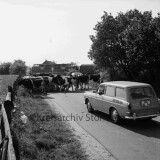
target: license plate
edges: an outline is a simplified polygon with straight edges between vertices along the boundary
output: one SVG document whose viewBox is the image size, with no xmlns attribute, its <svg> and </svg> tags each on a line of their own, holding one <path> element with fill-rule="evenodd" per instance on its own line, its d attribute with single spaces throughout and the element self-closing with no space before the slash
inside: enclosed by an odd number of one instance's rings
<svg viewBox="0 0 160 160">
<path fill-rule="evenodd" d="M 151 103 L 152 102 L 148 99 L 149 100 L 142 100 L 141 102 L 141 106 L 144 107 L 149 107 Z"/>
</svg>

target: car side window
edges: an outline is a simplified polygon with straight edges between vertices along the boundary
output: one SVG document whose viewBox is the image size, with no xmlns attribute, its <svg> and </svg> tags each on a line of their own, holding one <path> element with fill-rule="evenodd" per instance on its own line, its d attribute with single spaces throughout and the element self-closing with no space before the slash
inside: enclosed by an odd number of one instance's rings
<svg viewBox="0 0 160 160">
<path fill-rule="evenodd" d="M 111 86 L 107 86 L 106 91 L 106 95 L 109 96 L 114 97 L 115 95 L 115 88 Z"/>
<path fill-rule="evenodd" d="M 125 95 L 126 97 L 125 92 L 124 88 L 121 88 L 117 87 L 116 90 L 116 97 L 121 99 L 125 99 Z"/>
<path fill-rule="evenodd" d="M 99 85 L 98 92 L 99 93 L 103 93 L 104 95 L 105 91 L 105 87 L 106 86 L 102 85 L 100 87 Z"/>
</svg>

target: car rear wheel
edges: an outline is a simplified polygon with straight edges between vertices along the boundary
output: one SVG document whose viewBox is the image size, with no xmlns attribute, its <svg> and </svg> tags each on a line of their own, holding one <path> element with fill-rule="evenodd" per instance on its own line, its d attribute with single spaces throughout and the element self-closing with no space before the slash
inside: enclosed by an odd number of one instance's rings
<svg viewBox="0 0 160 160">
<path fill-rule="evenodd" d="M 115 124 L 119 123 L 120 118 L 119 115 L 118 111 L 114 108 L 111 110 L 111 118 L 112 122 L 117 123 Z"/>
<path fill-rule="evenodd" d="M 93 109 L 91 104 L 89 100 L 88 100 L 87 104 L 85 105 L 87 105 L 87 109 L 89 113 L 93 113 L 94 109 Z"/>
</svg>

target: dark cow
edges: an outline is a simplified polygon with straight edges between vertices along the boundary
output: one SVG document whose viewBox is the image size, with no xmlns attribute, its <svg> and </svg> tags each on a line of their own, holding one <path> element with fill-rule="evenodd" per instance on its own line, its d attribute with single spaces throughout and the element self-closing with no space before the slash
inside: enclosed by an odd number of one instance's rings
<svg viewBox="0 0 160 160">
<path fill-rule="evenodd" d="M 76 91 L 77 89 L 78 91 L 78 77 L 68 76 L 54 75 L 52 75 L 53 80 L 52 78 L 52 80 L 56 86 L 57 90 L 61 90 L 59 91 L 63 90 L 65 91 L 69 91 L 69 88 L 72 87 L 72 92 L 74 87 Z"/>
<path fill-rule="evenodd" d="M 33 95 L 33 81 L 32 83 L 31 79 L 27 78 L 23 79 L 24 78 L 19 78 L 18 81 L 18 86 L 21 86 L 25 88 L 32 97 Z"/>
<path fill-rule="evenodd" d="M 89 88 L 89 76 L 87 75 L 80 75 L 82 76 L 78 76 L 79 86 L 80 84 L 80 89 L 83 89 L 83 86 L 85 90 L 86 89 L 86 85 L 88 85 L 88 90 Z"/>
<path fill-rule="evenodd" d="M 68 81 L 67 77 L 59 75 L 54 76 L 56 75 L 52 75 L 52 81 L 56 86 L 57 89 L 61 91 L 64 90 L 64 91 L 68 91 L 70 86 L 70 85 Z"/>
<path fill-rule="evenodd" d="M 100 74 L 92 74 L 88 77 L 90 78 L 88 79 L 93 81 L 93 85 L 94 87 L 94 84 L 96 89 L 101 82 L 101 78 Z"/>
<path fill-rule="evenodd" d="M 89 79 L 92 80 L 97 83 L 100 83 L 100 74 L 91 74 Z"/>
<path fill-rule="evenodd" d="M 18 81 L 18 86 L 22 86 L 26 89 L 27 89 L 31 96 L 33 96 L 33 89 L 34 91 L 41 90 L 43 93 L 43 95 L 47 95 L 45 87 L 45 83 L 43 79 L 44 78 L 32 77 L 30 78 L 20 78 Z"/>
<path fill-rule="evenodd" d="M 68 82 L 70 87 L 72 87 L 72 92 L 74 87 L 76 92 L 78 90 L 79 82 L 78 77 L 68 76 L 70 77 L 67 77 Z"/>
</svg>

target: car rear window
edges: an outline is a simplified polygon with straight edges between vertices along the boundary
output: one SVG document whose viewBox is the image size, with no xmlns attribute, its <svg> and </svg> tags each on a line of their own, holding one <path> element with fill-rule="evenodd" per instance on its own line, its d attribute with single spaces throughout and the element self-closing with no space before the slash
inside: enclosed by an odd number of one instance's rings
<svg viewBox="0 0 160 160">
<path fill-rule="evenodd" d="M 116 97 L 121 99 L 125 99 L 125 92 L 124 88 L 116 88 Z"/>
<path fill-rule="evenodd" d="M 153 88 L 147 87 L 140 87 L 138 88 L 131 88 L 130 91 L 131 98 L 134 99 L 149 98 L 155 97 L 155 95 L 152 89 Z"/>
</svg>

